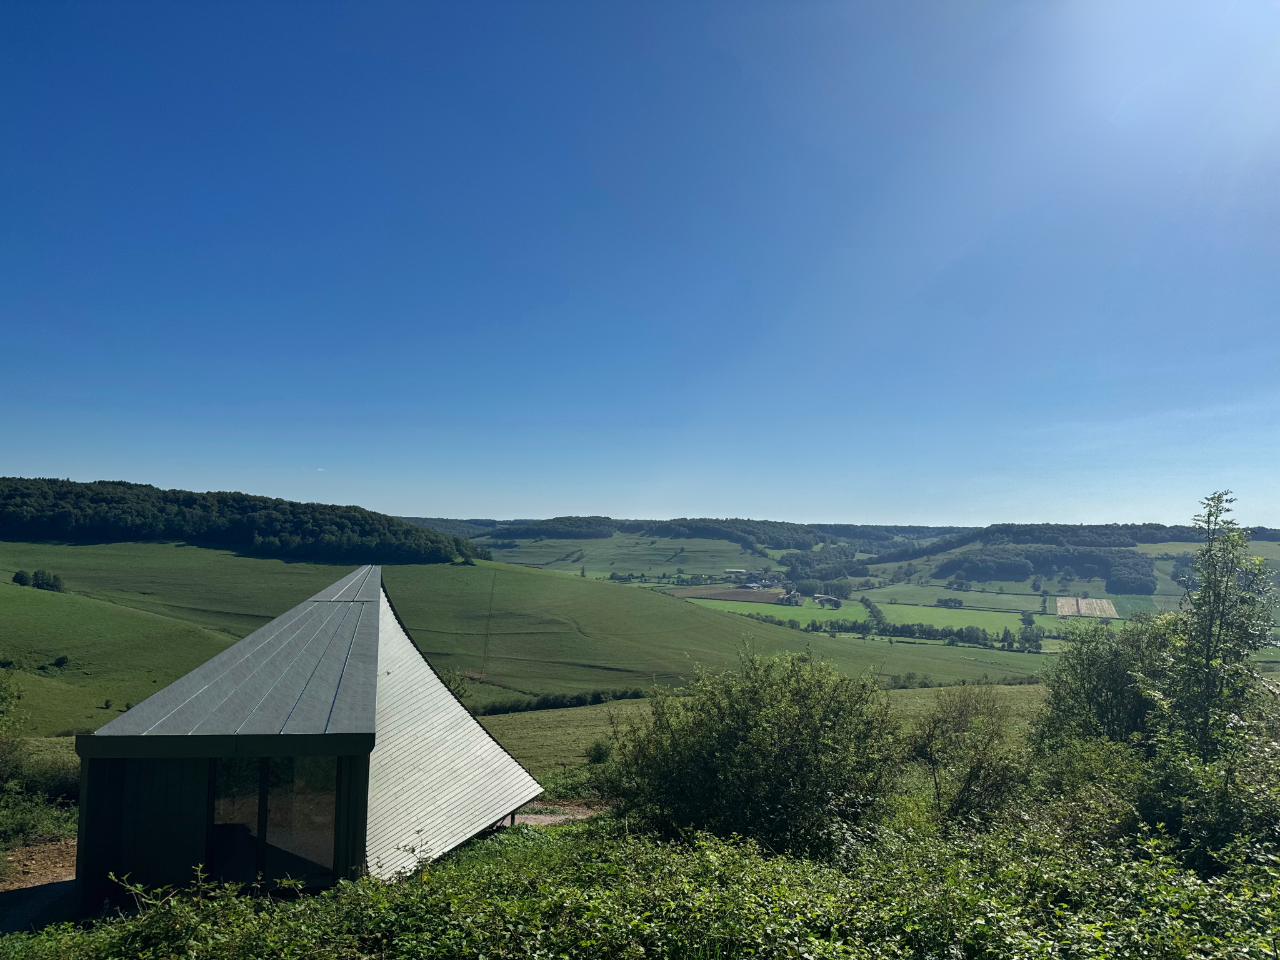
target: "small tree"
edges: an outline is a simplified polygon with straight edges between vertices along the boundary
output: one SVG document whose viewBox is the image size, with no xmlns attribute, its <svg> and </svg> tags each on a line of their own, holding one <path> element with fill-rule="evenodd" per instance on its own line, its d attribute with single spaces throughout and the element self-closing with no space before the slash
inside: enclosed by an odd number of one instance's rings
<svg viewBox="0 0 1280 960">
<path fill-rule="evenodd" d="M 36 570 L 31 577 L 31 585 L 37 589 L 58 592 L 63 592 L 63 582 L 60 576 L 44 570 Z"/>
<path fill-rule="evenodd" d="M 699 669 L 689 687 L 679 692 L 659 688 L 652 699 L 652 721 L 615 736 L 614 758 L 602 790 L 620 799 L 622 813 L 640 817 L 668 836 L 699 828 L 725 837 L 737 834 L 758 840 L 776 852 L 829 856 L 838 854 L 848 843 L 849 830 L 869 816 L 885 793 L 894 768 L 893 724 L 884 698 L 871 676 L 850 680 L 808 654 L 785 653 L 769 659 L 743 649 L 738 671 L 715 674 Z"/>
<path fill-rule="evenodd" d="M 1163 686 L 1170 728 L 1188 740 L 1202 762 L 1213 760 L 1229 738 L 1231 726 L 1248 713 L 1262 693 L 1260 675 L 1250 655 L 1270 644 L 1275 594 L 1270 572 L 1262 559 L 1248 556 L 1246 535 L 1230 517 L 1231 491 L 1220 491 L 1203 500 L 1204 511 L 1193 521 L 1206 540 L 1195 556 L 1194 569 L 1199 588 L 1187 591 L 1182 602 L 1183 628 L 1169 650 L 1168 678 Z"/>
<path fill-rule="evenodd" d="M 19 570 L 12 576 L 12 582 L 20 586 L 30 586 L 32 583 L 32 576 L 30 572 L 23 570 Z"/>
</svg>

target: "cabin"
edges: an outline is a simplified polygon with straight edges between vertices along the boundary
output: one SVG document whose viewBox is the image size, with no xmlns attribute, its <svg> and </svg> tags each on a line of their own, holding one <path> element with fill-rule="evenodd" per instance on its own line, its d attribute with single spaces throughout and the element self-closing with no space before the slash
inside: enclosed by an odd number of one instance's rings
<svg viewBox="0 0 1280 960">
<path fill-rule="evenodd" d="M 81 762 L 80 816 L 76 872 L 81 910 L 94 913 L 123 892 L 109 874 L 151 887 L 191 883 L 198 867 L 212 880 L 272 887 L 287 878 L 310 890 L 368 873 L 386 879 L 444 853 L 499 822 L 541 792 L 541 786 L 471 716 L 412 643 L 384 588 L 379 566 L 365 566 L 288 611 L 96 731 L 75 739 Z"/>
</svg>

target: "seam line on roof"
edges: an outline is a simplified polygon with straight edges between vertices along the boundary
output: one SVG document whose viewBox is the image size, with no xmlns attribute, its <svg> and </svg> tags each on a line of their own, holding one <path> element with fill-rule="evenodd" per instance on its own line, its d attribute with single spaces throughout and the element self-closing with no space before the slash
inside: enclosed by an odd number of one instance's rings
<svg viewBox="0 0 1280 960">
<path fill-rule="evenodd" d="M 282 633 L 286 628 L 302 618 L 314 612 L 314 607 L 308 605 L 305 609 L 299 612 L 297 616 L 262 639 L 259 643 L 220 673 L 189 697 L 144 730 L 141 735 L 147 735 L 158 726 L 194 700 L 210 687 L 215 682 L 225 676 L 233 669 L 242 663 Z M 270 622 L 261 629 L 271 626 Z"/>
<path fill-rule="evenodd" d="M 358 632 L 366 603 L 360 603 L 361 609 L 356 622 L 344 661 L 342 671 L 335 686 L 334 695 L 326 721 L 324 731 L 327 734 L 340 689 L 345 676 L 345 671 L 349 662 L 351 652 L 354 647 L 354 643 Z M 375 686 L 376 684 L 376 674 L 375 676 Z"/>
<path fill-rule="evenodd" d="M 373 569 L 372 565 L 366 565 L 363 571 L 364 576 L 354 580 L 340 591 L 333 599 L 338 600 L 349 591 L 354 590 L 353 594 L 349 601 L 342 602 L 355 602 L 355 598 L 363 587 L 371 574 Z M 357 571 L 357 578 L 361 572 Z"/>
<path fill-rule="evenodd" d="M 293 658 L 277 676 L 276 680 L 270 685 L 259 700 L 248 713 L 233 733 L 238 734 L 240 729 L 244 726 L 283 678 L 290 668 L 314 640 L 332 616 L 332 611 L 324 622 L 298 650 Z M 277 655 L 278 651 L 270 656 L 247 677 L 246 681 L 273 659 Z M 334 634 L 340 629 L 351 607 L 348 607 L 339 623 L 335 628 Z"/>
<path fill-rule="evenodd" d="M 317 659 L 312 671 L 285 719 L 282 723 L 280 728 L 279 733 L 283 733 L 284 730 L 305 693 L 328 652 L 339 633 L 350 609 L 348 607 L 348 611 L 344 614 L 343 619 L 336 628 L 325 648 Z M 357 618 L 356 628 L 358 628 L 359 622 Z M 336 686 L 334 693 L 336 699 Z M 326 733 L 327 731 L 327 721 L 326 723 Z"/>
</svg>

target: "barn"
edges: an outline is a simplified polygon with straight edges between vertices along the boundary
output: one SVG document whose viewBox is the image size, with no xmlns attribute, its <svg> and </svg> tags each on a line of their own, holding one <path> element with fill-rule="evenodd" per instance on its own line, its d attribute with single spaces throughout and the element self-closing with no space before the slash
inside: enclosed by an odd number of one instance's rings
<svg viewBox="0 0 1280 960">
<path fill-rule="evenodd" d="M 94 913 L 122 890 L 108 874 L 149 886 L 190 883 L 198 866 L 214 880 L 272 885 L 288 877 L 312 889 L 364 874 L 385 878 L 444 853 L 496 823 L 542 792 L 538 783 L 498 744 L 455 698 L 409 638 L 382 584 L 380 566 L 365 566 L 288 611 L 95 732 L 75 738 L 81 773 L 77 878 L 82 909 Z"/>
</svg>

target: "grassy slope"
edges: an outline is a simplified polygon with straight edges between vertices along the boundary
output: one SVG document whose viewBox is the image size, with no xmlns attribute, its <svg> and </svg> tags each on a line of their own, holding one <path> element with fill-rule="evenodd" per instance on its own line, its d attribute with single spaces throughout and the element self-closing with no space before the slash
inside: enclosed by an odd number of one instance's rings
<svg viewBox="0 0 1280 960">
<path fill-rule="evenodd" d="M 64 545 L 0 542 L 0 577 L 7 581 L 15 569 L 46 568 L 62 575 L 71 594 L 58 595 L 3 584 L 6 605 L 0 607 L 0 655 L 24 663 L 29 694 L 26 704 L 40 732 L 99 725 L 115 714 L 97 709 L 107 698 L 122 706 L 173 680 L 227 645 L 345 574 L 352 568 L 244 558 L 229 552 L 169 544 Z M 384 568 L 389 590 L 416 641 L 439 665 L 481 669 L 488 636 L 488 685 L 477 685 L 477 701 L 510 697 L 513 692 L 566 692 L 639 685 L 678 678 L 696 661 L 715 668 L 731 661 L 738 643 L 749 632 L 763 652 L 804 645 L 808 638 L 647 591 L 497 563 L 468 567 L 433 565 Z M 814 647 L 854 673 L 867 666 L 824 637 Z M 57 676 L 34 668 L 64 653 L 73 665 Z"/>
<path fill-rule="evenodd" d="M 738 643 L 750 632 L 761 652 L 803 647 L 808 639 L 784 628 L 755 623 L 657 592 L 484 561 L 472 567 L 412 566 L 383 568 L 390 595 L 416 642 L 434 663 L 483 675 L 491 685 L 487 698 L 510 696 L 511 692 L 570 692 L 670 682 L 688 673 L 694 662 L 718 669 L 733 660 Z M 820 636 L 814 643 L 815 649 L 848 671 L 859 672 L 868 664 L 839 643 Z M 484 699 L 485 685 L 477 691 Z"/>
<path fill-rule="evenodd" d="M 1158 556 L 1163 554 L 1178 555 L 1191 555 L 1203 545 L 1199 542 L 1167 542 L 1165 543 L 1140 544 L 1133 548 L 1139 552 L 1153 556 Z M 1249 553 L 1254 556 L 1258 556 L 1273 562 L 1280 562 L 1280 542 L 1254 540 L 1249 544 Z"/>
<path fill-rule="evenodd" d="M 125 543 L 81 545 L 0 541 L 0 578 L 7 583 L 15 570 L 45 568 L 62 576 L 69 591 L 179 619 L 242 637 L 356 568 L 243 557 L 229 551 L 172 543 Z"/>
<path fill-rule="evenodd" d="M 722 574 L 726 568 L 758 569 L 775 563 L 745 551 L 737 544 L 722 540 L 657 538 L 618 533 L 609 538 L 582 540 L 521 540 L 515 549 L 493 550 L 494 560 L 508 563 L 541 565 L 544 569 L 575 573 L 585 564 L 589 577 L 607 577 L 611 572 L 656 575 L 664 572 L 673 576 L 680 567 L 688 574 Z M 582 559 L 559 560 L 567 555 L 575 555 L 582 550 Z"/>
<path fill-rule="evenodd" d="M 24 710 L 31 716 L 32 732 L 45 735 L 71 728 L 95 728 L 118 715 L 128 702 L 139 702 L 234 642 L 228 635 L 167 617 L 70 594 L 58 594 L 5 584 L 0 585 L 0 651 L 20 666 Z M 52 660 L 65 655 L 71 660 L 64 669 L 51 666 Z M 107 699 L 114 701 L 110 710 L 103 707 Z"/>
</svg>

